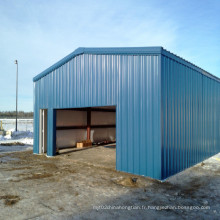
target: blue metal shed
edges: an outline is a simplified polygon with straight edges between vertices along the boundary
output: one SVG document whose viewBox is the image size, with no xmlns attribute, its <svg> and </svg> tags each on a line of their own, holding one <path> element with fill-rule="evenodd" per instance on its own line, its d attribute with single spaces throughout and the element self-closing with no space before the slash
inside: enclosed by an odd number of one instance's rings
<svg viewBox="0 0 220 220">
<path fill-rule="evenodd" d="M 56 109 L 64 109 L 109 106 L 116 106 L 116 135 L 117 139 L 116 156 L 116 169 L 118 170 L 159 179 L 164 179 L 213 155 L 220 151 L 220 79 L 160 47 L 144 47 L 140 48 L 79 48 L 72 53 L 38 75 L 33 79 L 34 83 L 34 153 L 39 155 L 39 143 L 40 109 L 47 109 L 47 156 L 54 156 L 56 152 Z"/>
</svg>

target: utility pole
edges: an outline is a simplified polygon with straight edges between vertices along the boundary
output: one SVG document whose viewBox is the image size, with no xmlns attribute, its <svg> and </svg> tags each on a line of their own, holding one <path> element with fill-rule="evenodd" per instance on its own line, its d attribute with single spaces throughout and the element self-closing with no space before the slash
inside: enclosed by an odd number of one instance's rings
<svg viewBox="0 0 220 220">
<path fill-rule="evenodd" d="M 15 60 L 15 63 L 17 67 L 16 76 L 16 124 L 15 131 L 17 131 L 17 114 L 18 100 L 18 62 L 19 61 Z"/>
</svg>

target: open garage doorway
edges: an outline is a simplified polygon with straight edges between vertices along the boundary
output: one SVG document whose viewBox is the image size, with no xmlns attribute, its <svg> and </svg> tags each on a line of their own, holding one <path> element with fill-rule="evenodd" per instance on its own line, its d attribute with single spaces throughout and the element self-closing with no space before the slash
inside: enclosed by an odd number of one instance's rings
<svg viewBox="0 0 220 220">
<path fill-rule="evenodd" d="M 105 154 L 103 147 L 107 149 L 113 149 L 114 153 L 114 160 L 115 162 L 116 134 L 116 106 L 104 106 L 100 107 L 79 108 L 67 109 L 56 109 L 56 146 L 57 150 L 60 154 L 65 153 L 72 152 L 76 152 L 80 150 L 88 150 L 95 147 L 102 146 L 94 150 L 91 151 L 97 152 L 95 154 L 103 152 Z M 91 146 L 86 146 L 82 148 L 78 148 L 78 144 L 83 142 L 85 143 L 91 141 Z"/>
</svg>

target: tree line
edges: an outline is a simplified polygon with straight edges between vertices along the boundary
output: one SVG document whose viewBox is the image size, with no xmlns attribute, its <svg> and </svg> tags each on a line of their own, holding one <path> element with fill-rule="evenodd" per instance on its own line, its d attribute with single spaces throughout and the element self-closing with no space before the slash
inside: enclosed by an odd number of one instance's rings
<svg viewBox="0 0 220 220">
<path fill-rule="evenodd" d="M 16 111 L 0 111 L 0 118 L 16 118 Z M 33 112 L 30 112 L 18 111 L 18 118 L 33 118 Z"/>
</svg>

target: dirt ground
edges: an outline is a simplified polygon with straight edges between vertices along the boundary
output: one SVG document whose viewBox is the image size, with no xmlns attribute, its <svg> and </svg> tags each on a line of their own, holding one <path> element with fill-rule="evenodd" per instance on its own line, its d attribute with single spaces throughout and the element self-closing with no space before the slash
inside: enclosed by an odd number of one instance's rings
<svg viewBox="0 0 220 220">
<path fill-rule="evenodd" d="M 162 182 L 148 178 L 115 171 L 115 146 L 100 146 L 81 150 L 63 150 L 59 156 L 49 158 L 43 155 L 33 155 L 32 151 L 28 151 L 12 153 L 4 153 L 0 154 L 0 219 L 114 219 L 220 219 L 220 154 L 213 157 Z"/>
</svg>

